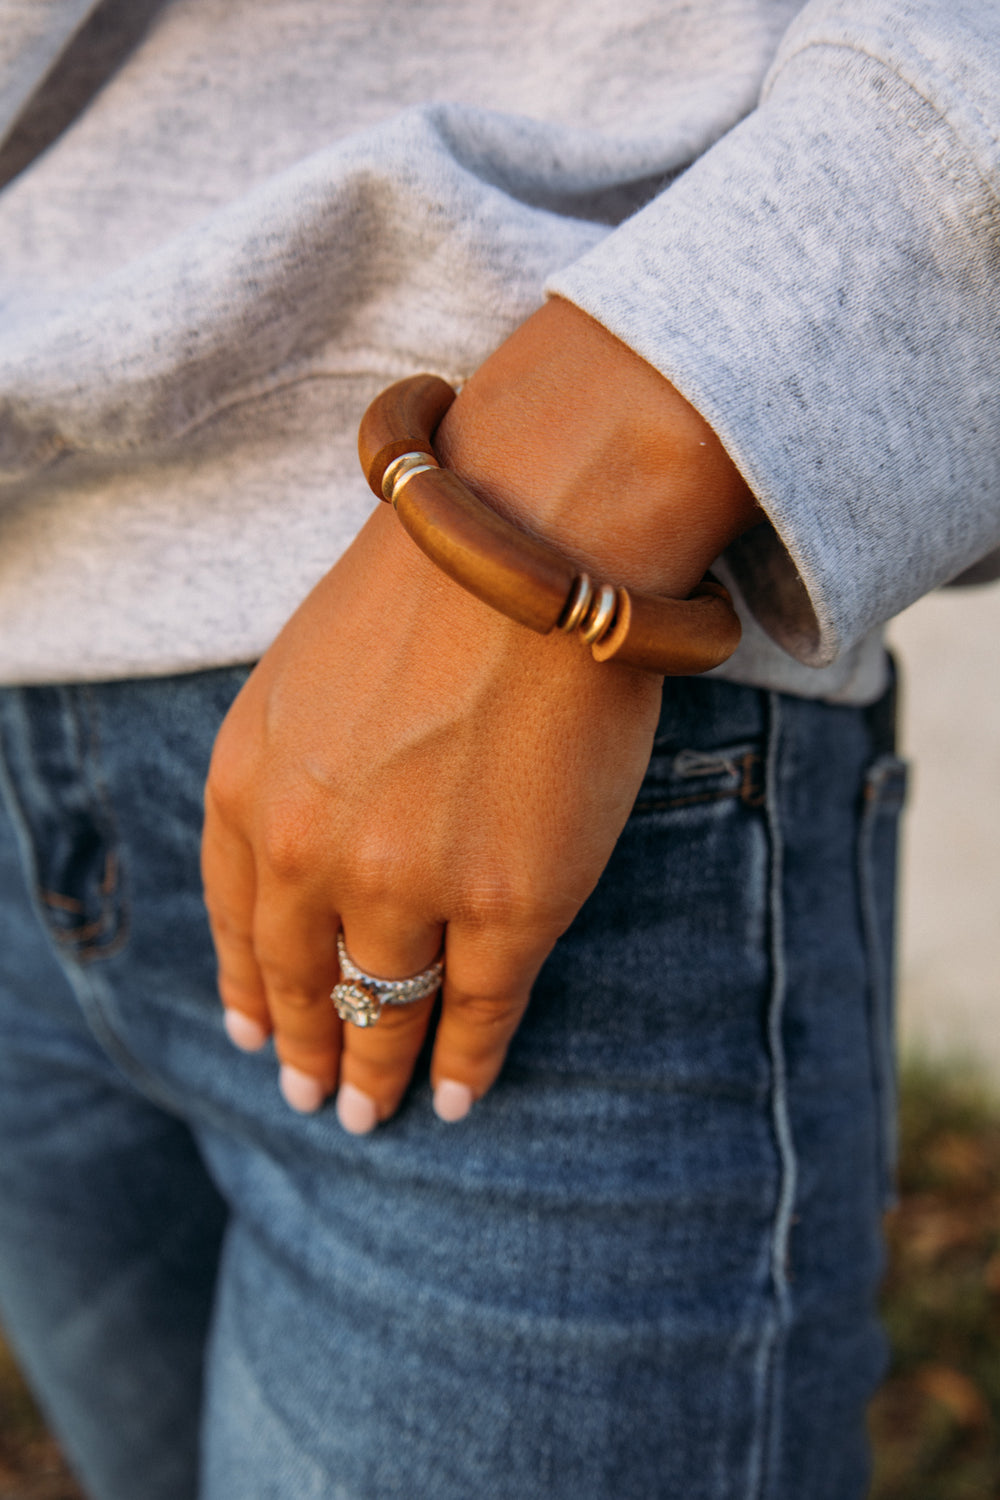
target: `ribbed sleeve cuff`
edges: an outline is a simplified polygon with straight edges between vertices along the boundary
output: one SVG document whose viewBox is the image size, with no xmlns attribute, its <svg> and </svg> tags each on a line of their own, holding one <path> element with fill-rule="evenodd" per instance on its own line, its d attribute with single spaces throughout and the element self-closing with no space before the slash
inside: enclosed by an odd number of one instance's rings
<svg viewBox="0 0 1000 1500">
<path fill-rule="evenodd" d="M 777 72 L 765 102 L 658 198 L 547 283 L 547 290 L 575 302 L 661 371 L 712 424 L 770 517 L 727 554 L 752 611 L 771 636 L 803 663 L 821 667 L 925 592 L 954 576 L 1000 541 L 1000 335 L 996 275 L 1000 220 L 996 199 L 961 131 L 882 58 L 836 42 L 815 42 L 794 51 Z"/>
</svg>

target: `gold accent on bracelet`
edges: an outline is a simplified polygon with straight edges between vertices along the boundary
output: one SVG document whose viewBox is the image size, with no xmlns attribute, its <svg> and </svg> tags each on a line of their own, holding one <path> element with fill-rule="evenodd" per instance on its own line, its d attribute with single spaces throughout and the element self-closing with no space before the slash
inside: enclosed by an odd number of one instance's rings
<svg viewBox="0 0 1000 1500">
<path fill-rule="evenodd" d="M 586 617 L 580 624 L 580 635 L 585 644 L 592 645 L 599 643 L 611 626 L 617 601 L 617 591 L 612 585 L 605 583 L 600 586 L 595 599 Z"/>
<path fill-rule="evenodd" d="M 576 577 L 564 617 L 558 623 L 558 628 L 567 633 L 572 632 L 580 623 L 590 607 L 593 597 L 593 584 L 588 574 L 584 572 Z"/>
<path fill-rule="evenodd" d="M 544 635 L 554 629 L 579 635 L 597 661 L 613 661 L 659 674 L 686 675 L 711 670 L 731 655 L 740 639 L 741 627 L 726 590 L 708 574 L 685 599 L 634 592 L 608 582 L 595 582 L 550 545 L 513 525 L 476 496 L 454 473 L 441 467 L 433 452 L 433 435 L 456 396 L 453 388 L 436 376 L 420 375 L 395 383 L 374 400 L 364 415 L 359 434 L 359 455 L 372 492 L 391 503 L 402 525 L 426 556 L 465 590 L 512 619 Z"/>
<path fill-rule="evenodd" d="M 433 454 L 415 450 L 402 454 L 387 466 L 382 478 L 381 487 L 383 498 L 395 508 L 400 491 L 408 478 L 415 474 L 441 467 Z"/>
</svg>

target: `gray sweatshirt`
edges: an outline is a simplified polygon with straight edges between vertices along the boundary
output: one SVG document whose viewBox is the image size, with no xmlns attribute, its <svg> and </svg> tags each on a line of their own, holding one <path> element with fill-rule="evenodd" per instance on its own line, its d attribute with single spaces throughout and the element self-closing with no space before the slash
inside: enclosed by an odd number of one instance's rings
<svg viewBox="0 0 1000 1500">
<path fill-rule="evenodd" d="M 253 659 L 351 539 L 372 506 L 353 448 L 364 404 L 388 381 L 425 368 L 460 382 L 551 292 L 574 301 L 663 372 L 714 426 L 770 518 L 729 550 L 719 567 L 736 588 L 747 634 L 721 675 L 812 696 L 865 702 L 882 686 L 880 626 L 918 596 L 964 572 L 1000 544 L 1000 205 L 1000 4 L 990 0 L 346 0 L 0 0 L 0 250 L 0 682 L 91 679 L 186 670 Z"/>
</svg>

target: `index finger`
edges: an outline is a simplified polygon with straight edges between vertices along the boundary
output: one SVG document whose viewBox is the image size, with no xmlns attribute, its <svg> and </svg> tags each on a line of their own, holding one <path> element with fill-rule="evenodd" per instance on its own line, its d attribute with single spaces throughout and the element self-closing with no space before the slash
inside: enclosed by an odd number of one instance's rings
<svg viewBox="0 0 1000 1500">
<path fill-rule="evenodd" d="M 256 881 L 253 857 L 248 842 L 225 823 L 210 798 L 206 798 L 201 857 L 204 898 L 217 959 L 217 982 L 226 1017 L 226 1028 L 235 1045 L 251 1050 L 262 1045 L 272 1029 L 265 990 L 253 946 L 253 914 L 256 898 Z"/>
<path fill-rule="evenodd" d="M 274 1030 L 275 1047 L 282 1064 L 279 1080 L 286 1101 L 299 1112 L 313 1112 L 335 1088 L 341 1050 L 341 1023 L 329 996 L 337 977 L 336 936 L 340 920 L 324 901 L 294 885 L 266 877 L 259 879 L 254 914 L 253 945 Z"/>
</svg>

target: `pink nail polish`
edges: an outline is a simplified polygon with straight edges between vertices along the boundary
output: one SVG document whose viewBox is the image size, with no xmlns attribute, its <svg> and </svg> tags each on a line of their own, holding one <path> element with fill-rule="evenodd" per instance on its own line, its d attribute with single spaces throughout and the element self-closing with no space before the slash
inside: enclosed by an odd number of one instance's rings
<svg viewBox="0 0 1000 1500">
<path fill-rule="evenodd" d="M 258 1023 L 243 1013 L 233 1009 L 227 1009 L 224 1014 L 224 1025 L 230 1040 L 241 1050 L 250 1051 L 258 1050 L 266 1043 L 268 1034 Z"/>
<path fill-rule="evenodd" d="M 343 1128 L 349 1133 L 356 1135 L 368 1134 L 373 1130 L 377 1122 L 377 1109 L 374 1101 L 368 1096 L 351 1084 L 344 1082 L 338 1092 L 336 1102 L 336 1114 Z"/>
<path fill-rule="evenodd" d="M 281 1067 L 279 1075 L 279 1085 L 284 1098 L 291 1108 L 300 1113 L 311 1113 L 316 1111 L 323 1102 L 325 1096 L 322 1085 L 318 1080 L 294 1067 L 286 1064 Z"/>
<path fill-rule="evenodd" d="M 434 1091 L 433 1104 L 434 1111 L 443 1122 L 454 1123 L 464 1118 L 469 1112 L 473 1103 L 472 1090 L 466 1085 L 453 1080 L 440 1080 Z"/>
</svg>

